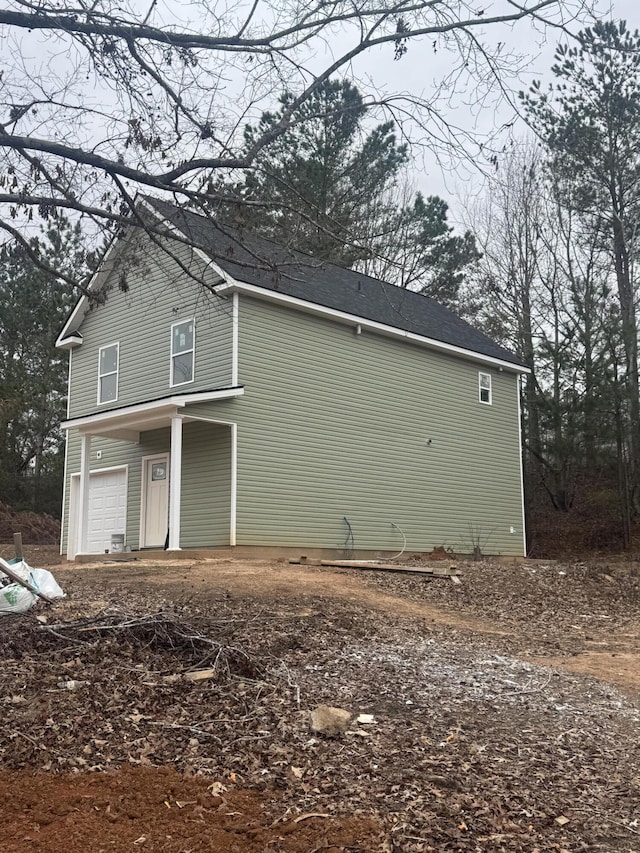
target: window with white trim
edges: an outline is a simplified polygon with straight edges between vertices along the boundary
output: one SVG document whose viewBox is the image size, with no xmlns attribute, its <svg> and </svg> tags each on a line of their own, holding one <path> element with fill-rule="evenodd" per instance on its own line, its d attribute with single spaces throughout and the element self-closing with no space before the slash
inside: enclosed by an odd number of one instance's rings
<svg viewBox="0 0 640 853">
<path fill-rule="evenodd" d="M 119 342 L 99 348 L 98 379 L 98 405 L 117 401 L 118 391 L 119 346 Z"/>
<path fill-rule="evenodd" d="M 172 387 L 192 382 L 194 378 L 195 334 L 195 320 L 189 320 L 171 325 L 171 374 L 170 383 Z"/>
<path fill-rule="evenodd" d="M 478 376 L 479 380 L 479 402 L 489 405 L 492 405 L 492 378 L 490 373 L 479 372 Z"/>
</svg>

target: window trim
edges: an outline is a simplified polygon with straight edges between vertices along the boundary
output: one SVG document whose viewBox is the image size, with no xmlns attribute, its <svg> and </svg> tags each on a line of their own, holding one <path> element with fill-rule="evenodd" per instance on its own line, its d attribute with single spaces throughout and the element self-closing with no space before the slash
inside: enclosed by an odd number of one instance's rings
<svg viewBox="0 0 640 853">
<path fill-rule="evenodd" d="M 482 404 L 492 406 L 492 374 L 485 371 L 478 371 L 478 401 Z M 482 400 L 482 390 L 488 391 L 488 400 Z M 482 381 L 485 376 L 488 380 L 488 388 L 482 386 Z"/>
<path fill-rule="evenodd" d="M 97 394 L 97 405 L 104 405 L 113 403 L 118 401 L 119 391 L 119 378 L 120 356 L 119 350 L 121 342 L 117 341 L 100 347 L 98 353 L 98 371 Z M 101 355 L 103 351 L 116 346 L 116 370 L 108 373 L 101 373 Z M 101 380 L 106 377 L 114 375 L 116 376 L 115 391 L 115 395 L 113 398 L 106 400 L 101 399 Z"/>
<path fill-rule="evenodd" d="M 170 388 L 178 387 L 193 383 L 195 380 L 195 362 L 196 340 L 196 326 L 195 317 L 181 320 L 176 322 L 171 325 L 170 338 Z M 173 348 L 173 332 L 174 328 L 189 322 L 193 324 L 193 344 L 190 350 L 178 353 L 174 353 Z M 191 353 L 192 359 L 192 379 L 181 382 L 174 382 L 174 358 L 179 355 L 183 355 Z"/>
</svg>

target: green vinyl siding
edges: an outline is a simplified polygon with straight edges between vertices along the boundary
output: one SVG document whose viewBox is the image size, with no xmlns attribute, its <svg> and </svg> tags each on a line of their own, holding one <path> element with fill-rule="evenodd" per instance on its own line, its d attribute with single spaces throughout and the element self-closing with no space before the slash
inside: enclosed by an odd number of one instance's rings
<svg viewBox="0 0 640 853">
<path fill-rule="evenodd" d="M 124 251 L 109 280 L 111 286 L 104 304 L 95 306 L 87 313 L 80 327 L 84 343 L 73 351 L 69 416 L 73 418 L 171 395 L 231 386 L 232 374 L 232 300 L 217 297 L 181 270 L 180 265 L 193 267 L 195 274 L 210 278 L 212 273 L 203 270 L 203 264 L 192 258 L 192 251 L 181 244 L 170 248 L 176 260 L 143 237 L 137 248 Z M 171 328 L 174 323 L 195 319 L 195 352 L 194 381 L 172 388 L 170 383 L 171 369 Z M 98 362 L 100 347 L 119 343 L 118 392 L 116 401 L 98 405 Z M 126 291 L 119 286 L 122 271 L 126 271 Z"/>
<path fill-rule="evenodd" d="M 245 387 L 244 397 L 186 406 L 180 413 L 224 423 L 184 422 L 180 544 L 183 548 L 228 545 L 231 509 L 231 423 L 237 423 L 237 544 L 387 551 L 409 550 L 424 551 L 440 545 L 468 553 L 478 543 L 486 554 L 523 554 L 517 378 L 512 372 L 375 333 L 274 304 L 239 295 L 239 384 Z M 171 324 L 196 318 L 195 381 L 175 392 L 206 390 L 231 385 L 232 347 L 232 302 L 207 293 L 155 249 L 150 249 L 143 272 L 135 266 L 128 277 L 128 292 L 113 289 L 105 305 L 92 309 L 81 325 L 84 343 L 72 353 L 70 418 L 170 395 Z M 139 543 L 142 457 L 170 450 L 169 428 L 140 433 L 140 445 L 99 438 L 92 439 L 91 470 L 128 465 L 127 544 L 136 549 Z M 119 346 L 119 393 L 116 405 L 96 406 L 99 347 L 118 341 Z M 73 430 L 69 441 L 64 532 L 66 548 L 70 474 L 79 471 L 80 436 Z M 491 406 L 479 402 L 479 372 L 491 374 Z"/>
<path fill-rule="evenodd" d="M 91 443 L 90 471 L 96 471 L 114 467 L 127 466 L 127 508 L 125 542 L 135 548 L 139 543 L 141 480 L 141 461 L 143 456 L 168 452 L 169 448 L 169 429 L 162 429 L 141 433 L 139 445 L 93 436 Z M 69 518 L 69 508 L 71 492 L 70 484 L 71 476 L 80 472 L 80 459 L 81 437 L 77 431 L 73 430 L 68 433 L 67 462 L 65 488 L 65 500 L 62 551 L 66 552 L 68 544 Z M 96 457 L 101 452 L 101 458 Z"/>
<path fill-rule="evenodd" d="M 239 307 L 239 383 L 245 386 L 245 395 L 235 400 L 189 407 L 189 411 L 238 422 L 237 544 L 254 545 L 401 550 L 404 534 L 408 551 L 427 550 L 439 545 L 469 553 L 478 541 L 484 553 L 520 555 L 524 552 L 521 494 L 517 383 L 515 374 L 366 331 L 357 334 L 355 328 L 241 295 Z M 479 402 L 478 371 L 492 374 L 492 406 Z M 352 528 L 353 542 L 348 537 L 347 519 Z"/>
<path fill-rule="evenodd" d="M 231 427 L 214 424 L 200 423 L 185 423 L 183 430 L 183 455 L 180 547 L 229 546 L 231 491 Z"/>
<path fill-rule="evenodd" d="M 181 508 L 181 547 L 225 546 L 229 544 L 231 478 L 231 431 L 229 427 L 199 422 L 184 423 L 183 435 L 182 493 Z M 140 444 L 135 444 L 93 436 L 91 444 L 91 470 L 95 471 L 127 465 L 127 499 L 126 544 L 136 549 L 139 545 L 142 465 L 143 457 L 170 451 L 170 434 L 169 427 L 140 433 Z M 63 552 L 67 551 L 69 518 L 70 476 L 80 470 L 80 436 L 73 430 L 69 437 L 64 513 Z M 102 458 L 96 458 L 99 451 Z"/>
</svg>

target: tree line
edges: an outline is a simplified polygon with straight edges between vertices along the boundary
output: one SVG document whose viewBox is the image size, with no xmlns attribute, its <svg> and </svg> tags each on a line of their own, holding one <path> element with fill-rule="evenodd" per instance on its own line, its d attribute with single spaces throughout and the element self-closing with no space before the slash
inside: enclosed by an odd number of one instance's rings
<svg viewBox="0 0 640 853">
<path fill-rule="evenodd" d="M 545 503 L 553 507 L 557 526 L 570 513 L 582 517 L 581 546 L 629 548 L 640 511 L 640 411 L 638 369 L 638 316 L 636 270 L 640 245 L 640 36 L 621 22 L 599 22 L 579 32 L 576 45 L 559 45 L 553 67 L 554 81 L 545 89 L 538 82 L 520 96 L 524 112 L 538 138 L 512 147 L 500 161 L 485 198 L 469 215 L 483 256 L 478 271 L 483 295 L 482 314 L 486 328 L 517 351 L 533 371 L 524 381 L 523 404 L 524 460 L 533 549 L 541 538 Z"/>
</svg>

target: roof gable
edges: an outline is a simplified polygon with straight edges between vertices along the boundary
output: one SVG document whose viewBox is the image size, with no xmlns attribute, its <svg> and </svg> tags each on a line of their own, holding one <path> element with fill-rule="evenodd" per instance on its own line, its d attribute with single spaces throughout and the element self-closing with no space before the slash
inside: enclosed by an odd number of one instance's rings
<svg viewBox="0 0 640 853">
<path fill-rule="evenodd" d="M 221 270 L 237 282 L 242 282 L 417 335 L 520 367 L 525 367 L 519 358 L 430 297 L 399 287 L 280 246 L 262 238 L 217 225 L 207 218 L 157 199 L 146 198 L 160 215 L 209 256 Z"/>
<path fill-rule="evenodd" d="M 99 265 L 92 275 L 83 294 L 77 300 L 56 340 L 56 347 L 63 349 L 72 349 L 82 344 L 82 335 L 79 331 L 81 325 L 91 306 L 91 302 L 87 294 L 93 291 L 95 294 L 103 286 L 116 269 L 120 259 L 129 242 L 129 234 L 122 237 L 112 239 L 105 251 Z"/>
<path fill-rule="evenodd" d="M 161 219 L 163 227 L 172 235 L 194 247 L 204 262 L 208 258 L 214 271 L 230 283 L 241 282 L 268 293 L 279 295 L 393 329 L 440 344 L 461 354 L 465 352 L 527 372 L 527 368 L 515 354 L 500 345 L 432 298 L 286 248 L 260 237 L 218 225 L 205 217 L 161 200 L 146 196 L 140 200 L 143 206 Z M 89 305 L 88 296 L 83 296 L 76 305 L 58 338 L 57 345 L 63 349 L 81 344 L 82 336 L 77 334 Z M 98 285 L 112 272 L 122 247 L 127 241 L 126 237 L 115 241 L 89 286 Z"/>
</svg>

